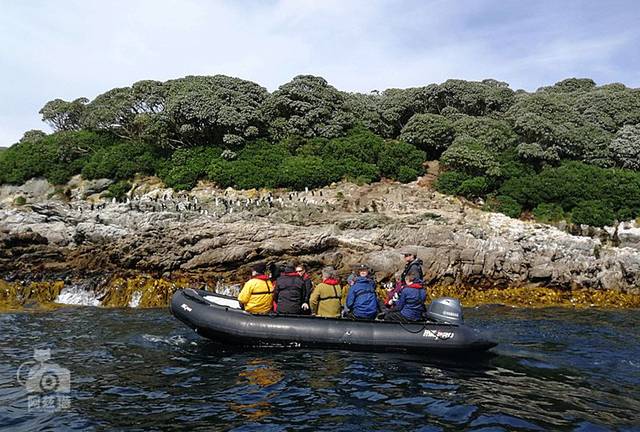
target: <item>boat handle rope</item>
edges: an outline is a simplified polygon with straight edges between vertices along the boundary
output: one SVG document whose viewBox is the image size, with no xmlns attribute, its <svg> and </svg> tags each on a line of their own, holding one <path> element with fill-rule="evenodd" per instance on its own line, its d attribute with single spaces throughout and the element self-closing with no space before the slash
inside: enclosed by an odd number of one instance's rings
<svg viewBox="0 0 640 432">
<path fill-rule="evenodd" d="M 420 333 L 426 329 L 427 322 L 421 322 L 422 326 L 419 330 L 415 331 L 412 330 L 406 327 L 405 328 L 405 324 L 410 324 L 410 322 L 408 321 L 404 321 L 400 320 L 398 321 L 397 321 L 404 330 L 410 333 L 411 333 L 415 334 Z M 414 323 L 418 325 L 418 322 Z"/>
</svg>

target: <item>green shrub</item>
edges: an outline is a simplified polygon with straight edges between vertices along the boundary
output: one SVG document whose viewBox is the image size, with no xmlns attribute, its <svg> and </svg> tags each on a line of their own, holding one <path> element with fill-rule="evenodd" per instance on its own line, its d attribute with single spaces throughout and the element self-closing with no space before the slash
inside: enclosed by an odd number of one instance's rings
<svg viewBox="0 0 640 432">
<path fill-rule="evenodd" d="M 158 165 L 159 158 L 154 149 L 151 145 L 138 142 L 127 141 L 118 143 L 114 145 L 102 148 L 93 154 L 82 168 L 82 173 L 83 177 L 88 179 L 107 178 L 118 180 L 130 179 L 137 174 L 143 174 L 148 175 L 156 172 Z"/>
<path fill-rule="evenodd" d="M 16 144 L 5 151 L 0 159 L 0 172 L 3 173 L 0 179 L 3 183 L 21 184 L 34 177 L 44 177 L 54 184 L 65 183 L 71 177 L 79 173 L 89 157 L 97 150 L 113 143 L 113 137 L 107 134 L 84 131 L 69 131 L 34 137 Z"/>
<path fill-rule="evenodd" d="M 473 177 L 463 172 L 455 171 L 446 171 L 438 176 L 435 183 L 435 187 L 439 192 L 447 194 L 454 195 L 458 194 L 458 191 L 463 182 L 472 178 Z"/>
<path fill-rule="evenodd" d="M 126 181 L 121 180 L 108 186 L 106 197 L 115 198 L 121 201 L 126 195 L 126 193 L 130 191 L 132 187 L 132 184 Z"/>
<path fill-rule="evenodd" d="M 476 139 L 488 149 L 496 151 L 502 151 L 514 147 L 517 141 L 517 136 L 508 123 L 502 120 L 497 120 L 490 117 L 480 117 L 463 115 L 458 118 L 453 125 L 456 137 L 464 136 L 465 135 Z"/>
<path fill-rule="evenodd" d="M 640 214 L 640 209 L 638 208 L 633 208 L 626 207 L 619 209 L 616 213 L 616 219 L 620 221 L 625 221 L 634 220 L 636 217 L 636 215 Z"/>
<path fill-rule="evenodd" d="M 313 154 L 325 158 L 331 158 L 339 160 L 344 159 L 353 159 L 361 161 L 365 163 L 376 164 L 381 150 L 385 145 L 384 139 L 361 127 L 357 127 L 349 131 L 346 137 L 332 139 L 328 141 L 322 141 L 316 140 L 314 144 L 317 153 Z"/>
<path fill-rule="evenodd" d="M 423 172 L 423 163 L 426 157 L 425 152 L 418 150 L 415 146 L 399 141 L 387 141 L 382 146 L 377 156 L 376 163 L 382 176 L 404 182 L 413 181 L 417 176 Z M 402 179 L 400 178 L 402 171 Z"/>
<path fill-rule="evenodd" d="M 191 166 L 179 165 L 170 168 L 162 172 L 161 177 L 166 186 L 170 187 L 176 190 L 191 190 L 196 185 L 198 180 L 204 175 L 199 171 Z"/>
<path fill-rule="evenodd" d="M 336 171 L 327 168 L 326 164 L 323 159 L 317 156 L 293 156 L 285 159 L 280 165 L 279 170 L 278 186 L 299 190 L 301 190 L 307 187 L 312 188 L 321 187 L 332 182 L 340 179 L 340 174 Z"/>
<path fill-rule="evenodd" d="M 220 187 L 225 188 L 230 187 L 234 185 L 234 179 L 232 162 L 224 160 L 213 160 L 207 168 L 206 172 L 207 178 L 215 183 Z"/>
<path fill-rule="evenodd" d="M 504 214 L 510 217 L 514 218 L 518 218 L 522 212 L 522 207 L 516 200 L 509 196 L 500 195 L 496 197 L 491 199 L 490 199 L 487 205 L 488 209 L 492 211 L 496 211 Z"/>
<path fill-rule="evenodd" d="M 580 201 L 571 212 L 572 222 L 578 224 L 584 224 L 599 227 L 605 226 L 613 224 L 615 217 L 614 213 L 604 202 L 596 200 Z"/>
<path fill-rule="evenodd" d="M 501 194 L 510 196 L 516 199 L 524 208 L 531 209 L 542 203 L 554 203 L 559 205 L 566 211 L 571 211 L 579 202 L 594 200 L 604 202 L 614 213 L 624 208 L 633 209 L 640 209 L 640 173 L 621 169 L 608 169 L 596 167 L 579 162 L 565 162 L 559 167 L 546 168 L 538 174 L 512 178 L 504 182 L 500 189 Z"/>
<path fill-rule="evenodd" d="M 407 183 L 411 182 L 415 180 L 419 174 L 419 172 L 415 169 L 411 167 L 405 166 L 400 166 L 399 171 L 396 179 L 402 183 Z"/>
<path fill-rule="evenodd" d="M 18 196 L 13 200 L 14 205 L 18 206 L 22 206 L 26 204 L 27 202 L 26 198 L 23 196 Z"/>
<path fill-rule="evenodd" d="M 463 196 L 467 198 L 476 198 L 482 196 L 488 192 L 489 188 L 489 182 L 486 177 L 474 177 L 463 181 L 458 188 L 456 193 Z"/>
<path fill-rule="evenodd" d="M 346 179 L 354 182 L 358 184 L 370 183 L 380 179 L 379 169 L 376 165 L 352 158 L 341 159 L 343 160 L 326 159 L 327 169 L 334 170 L 339 174 L 339 179 Z"/>
<path fill-rule="evenodd" d="M 500 180 L 505 181 L 514 178 L 521 178 L 527 176 L 536 174 L 534 167 L 516 159 L 518 155 L 514 152 L 505 152 L 497 157 L 500 164 Z"/>
<path fill-rule="evenodd" d="M 167 186 L 177 190 L 190 190 L 195 186 L 200 179 L 207 178 L 210 164 L 213 162 L 223 161 L 220 157 L 222 149 L 214 147 L 195 147 L 193 148 L 176 150 L 172 155 L 170 159 L 164 162 L 158 171 L 159 176 Z"/>
<path fill-rule="evenodd" d="M 551 203 L 541 203 L 536 206 L 533 210 L 533 214 L 535 218 L 539 221 L 546 223 L 558 222 L 564 218 L 564 212 L 561 206 L 557 204 Z"/>
<path fill-rule="evenodd" d="M 229 162 L 226 166 L 227 170 L 225 175 L 230 177 L 234 183 L 230 184 L 241 189 L 262 188 L 260 187 L 273 188 L 278 186 L 280 175 L 280 166 L 283 161 L 292 156 L 288 149 L 286 144 L 282 142 L 276 143 L 270 143 L 264 140 L 259 140 L 250 143 L 240 152 L 237 159 Z"/>
</svg>

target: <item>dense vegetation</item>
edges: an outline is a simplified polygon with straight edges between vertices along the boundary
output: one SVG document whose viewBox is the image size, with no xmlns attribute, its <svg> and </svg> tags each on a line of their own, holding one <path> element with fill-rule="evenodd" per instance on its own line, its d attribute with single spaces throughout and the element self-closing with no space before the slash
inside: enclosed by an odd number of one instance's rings
<svg viewBox="0 0 640 432">
<path fill-rule="evenodd" d="M 361 94 L 340 92 L 318 76 L 298 76 L 272 93 L 252 82 L 221 76 L 191 76 L 166 82 L 140 81 L 129 87 L 112 89 L 90 101 L 83 97 L 69 102 L 58 99 L 48 102 L 39 113 L 55 132 L 47 135 L 40 131 L 27 131 L 21 141 L 0 154 L 0 183 L 21 183 L 32 177 L 43 176 L 59 184 L 80 173 L 87 178 L 111 177 L 119 182 L 112 193 L 121 194 L 126 181 L 138 173 L 159 175 L 171 188 L 191 189 L 199 179 L 209 179 L 223 186 L 299 188 L 322 186 L 344 178 L 366 183 L 384 177 L 406 182 L 420 176 L 425 159 L 439 159 L 444 171 L 435 184 L 440 191 L 473 199 L 483 198 L 488 207 L 516 217 L 525 211 L 546 222 L 565 219 L 597 226 L 640 215 L 640 91 L 617 83 L 597 87 L 592 80 L 571 78 L 532 93 L 511 90 L 506 83 L 488 79 L 481 82 L 450 80 L 438 85 Z"/>
</svg>

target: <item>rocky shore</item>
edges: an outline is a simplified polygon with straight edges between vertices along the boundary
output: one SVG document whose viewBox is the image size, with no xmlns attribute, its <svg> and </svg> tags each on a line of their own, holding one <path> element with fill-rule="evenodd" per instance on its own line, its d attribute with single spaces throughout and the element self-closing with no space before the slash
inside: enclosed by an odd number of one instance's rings
<svg viewBox="0 0 640 432">
<path fill-rule="evenodd" d="M 220 190 L 203 183 L 189 193 L 176 193 L 151 178 L 138 181 L 121 203 L 103 196 L 109 180 L 89 182 L 74 178 L 65 189 L 56 189 L 43 180 L 33 180 L 20 187 L 0 187 L 0 278 L 6 302 L 24 302 L 24 292 L 17 288 L 34 283 L 58 283 L 58 288 L 79 284 L 86 290 L 100 292 L 101 298 L 118 296 L 110 292 L 118 279 L 123 284 L 141 277 L 156 281 L 156 288 L 139 288 L 137 296 L 146 296 L 145 304 L 162 305 L 162 298 L 150 300 L 159 289 L 158 280 L 174 286 L 204 283 L 212 289 L 231 286 L 247 276 L 249 266 L 258 261 L 277 262 L 292 260 L 306 263 L 313 271 L 330 263 L 346 275 L 352 265 L 363 260 L 374 268 L 379 280 L 390 280 L 403 266 L 401 247 L 413 244 L 423 262 L 428 286 L 475 291 L 550 288 L 570 293 L 585 289 L 619 293 L 637 298 L 640 293 L 640 230 L 632 223 L 621 224 L 618 229 L 600 230 L 579 229 L 592 236 L 573 235 L 552 226 L 512 219 L 500 214 L 484 212 L 467 202 L 434 192 L 427 185 L 383 182 L 364 186 L 342 183 L 319 190 L 301 192 Z"/>
</svg>

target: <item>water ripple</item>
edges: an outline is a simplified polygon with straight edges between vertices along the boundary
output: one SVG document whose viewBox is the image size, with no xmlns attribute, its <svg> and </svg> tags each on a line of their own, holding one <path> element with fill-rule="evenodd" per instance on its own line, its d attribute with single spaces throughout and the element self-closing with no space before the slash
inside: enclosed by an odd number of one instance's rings
<svg viewBox="0 0 640 432">
<path fill-rule="evenodd" d="M 380 354 L 314 350 L 232 349 L 200 338 L 171 318 L 165 310 L 136 310 L 88 308 L 66 308 L 44 313 L 0 314 L 0 333 L 5 337 L 0 346 L 0 426 L 14 430 L 93 430 L 116 429 L 141 430 L 345 430 L 415 430 L 427 432 L 457 430 L 490 431 L 530 431 L 547 430 L 592 431 L 605 430 L 638 431 L 640 406 L 640 319 L 636 311 L 571 311 L 559 309 L 534 310 L 490 307 L 467 311 L 469 323 L 490 330 L 502 341 L 494 356 L 464 360 L 438 359 L 399 354 Z M 70 409 L 55 414 L 27 411 L 28 392 L 15 381 L 16 370 L 24 361 L 33 361 L 33 348 L 50 348 L 55 362 L 71 371 Z"/>
</svg>

